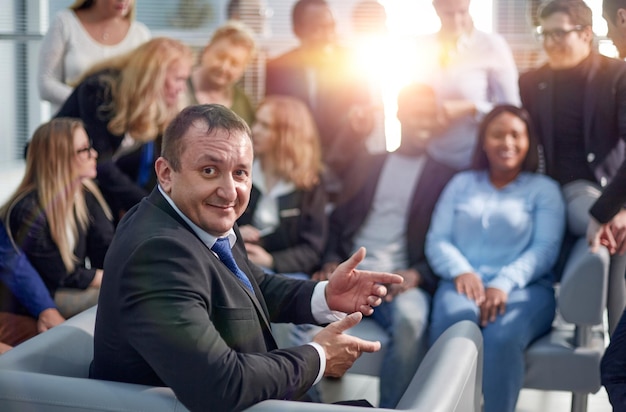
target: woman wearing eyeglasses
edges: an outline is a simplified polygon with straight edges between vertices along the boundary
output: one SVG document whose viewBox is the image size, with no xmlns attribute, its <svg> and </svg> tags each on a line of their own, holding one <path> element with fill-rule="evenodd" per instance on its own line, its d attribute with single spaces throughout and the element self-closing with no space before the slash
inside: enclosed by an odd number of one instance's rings
<svg viewBox="0 0 626 412">
<path fill-rule="evenodd" d="M 98 154 L 92 147 L 82 123 L 78 119 L 58 118 L 40 126 L 33 135 L 27 155 L 25 175 L 16 191 L 0 208 L 0 218 L 17 245 L 24 253 L 41 278 L 52 298 L 60 287 L 88 291 L 90 298 L 80 302 L 84 307 L 71 309 L 74 313 L 97 303 L 97 291 L 103 278 L 103 260 L 114 233 L 110 211 L 101 193 L 93 181 L 96 176 L 96 162 Z M 46 318 L 37 313 L 32 313 L 26 308 L 34 306 L 16 298 L 16 294 L 8 291 L 6 284 L 0 284 L 0 341 L 13 345 L 64 320 L 53 306 L 53 313 Z M 21 336 L 17 339 L 7 338 L 7 328 L 12 325 Z M 60 304 L 59 309 L 61 313 L 67 313 Z"/>
</svg>

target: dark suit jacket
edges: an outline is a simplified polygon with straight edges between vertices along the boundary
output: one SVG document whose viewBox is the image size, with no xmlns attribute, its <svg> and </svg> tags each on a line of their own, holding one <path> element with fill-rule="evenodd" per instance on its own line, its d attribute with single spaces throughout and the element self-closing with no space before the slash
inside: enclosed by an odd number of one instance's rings
<svg viewBox="0 0 626 412">
<path fill-rule="evenodd" d="M 311 313 L 310 303 L 315 282 L 288 279 L 278 275 L 267 275 L 248 261 L 242 243 L 238 241 L 233 249 L 233 254 L 238 265 L 249 277 L 255 291 L 255 297 L 202 242 L 171 207 L 156 188 L 152 194 L 130 210 L 121 221 L 105 260 L 104 269 L 106 274 L 101 289 L 94 336 L 94 359 L 90 376 L 95 378 L 150 385 L 165 385 L 171 387 L 184 405 L 192 411 L 238 411 L 265 399 L 297 399 L 311 387 L 319 371 L 319 354 L 310 344 L 278 351 L 270 329 L 270 322 L 315 323 Z"/>
<path fill-rule="evenodd" d="M 431 294 L 435 291 L 438 281 L 427 262 L 424 251 L 425 240 L 433 210 L 440 194 L 447 183 L 456 171 L 448 166 L 442 164 L 427 156 L 425 164 L 419 179 L 413 190 L 413 195 L 410 209 L 408 213 L 408 222 L 406 242 L 410 266 L 418 271 L 422 277 L 420 287 Z M 373 155 L 370 166 L 371 172 L 368 179 L 363 186 L 351 199 L 340 205 L 333 212 L 330 217 L 329 236 L 323 262 L 329 262 L 333 261 L 338 262 L 345 260 L 350 254 L 354 248 L 354 237 L 366 220 L 372 205 L 381 172 L 388 154 Z"/>
<path fill-rule="evenodd" d="M 278 198 L 278 205 L 280 218 L 279 225 L 275 231 L 261 238 L 260 245 L 274 257 L 274 270 L 278 273 L 285 273 L 302 272 L 310 274 L 318 267 L 327 237 L 328 225 L 326 213 L 326 194 L 322 185 L 318 185 L 308 191 L 298 190 Z M 239 226 L 251 224 L 261 193 L 253 186 L 249 203 L 247 209 L 238 221 Z"/>
<path fill-rule="evenodd" d="M 623 188 L 626 183 L 626 165 L 625 161 L 626 138 L 626 63 L 594 53 L 591 55 L 590 68 L 585 85 L 573 85 L 573 87 L 585 87 L 584 118 L 584 126 L 585 152 L 588 164 L 599 185 L 604 186 L 612 180 L 617 181 L 611 190 L 605 190 L 592 209 L 592 214 L 601 222 L 605 222 L 618 212 L 623 204 L 619 199 L 619 188 Z M 529 111 L 543 149 L 547 175 L 554 176 L 554 160 L 559 154 L 554 152 L 553 127 L 553 98 L 553 72 L 547 65 L 520 75 L 519 81 L 522 104 Z"/>
<path fill-rule="evenodd" d="M 350 72 L 349 53 L 344 49 L 339 48 L 329 63 L 320 66 L 317 73 L 317 100 L 314 106 L 310 100 L 309 91 L 309 80 L 307 76 L 307 54 L 300 48 L 296 48 L 272 60 L 268 60 L 266 74 L 266 95 L 284 95 L 297 98 L 306 103 L 313 115 L 319 130 L 321 144 L 325 163 L 334 169 L 336 163 L 341 163 L 350 159 L 350 154 L 365 149 L 364 139 L 344 132 L 348 113 L 351 107 L 356 104 L 366 104 L 370 102 L 369 90 L 367 85 L 358 81 L 358 76 Z M 342 147 L 344 151 L 336 151 L 332 150 L 338 145 Z M 346 155 L 338 159 L 333 159 L 341 154 Z M 347 139 L 350 144 L 343 141 Z"/>
</svg>

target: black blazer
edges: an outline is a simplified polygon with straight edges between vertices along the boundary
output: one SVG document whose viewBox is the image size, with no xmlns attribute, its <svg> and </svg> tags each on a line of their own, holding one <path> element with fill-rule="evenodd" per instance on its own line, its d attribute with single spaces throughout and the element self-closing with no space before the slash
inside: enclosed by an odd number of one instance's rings
<svg viewBox="0 0 626 412">
<path fill-rule="evenodd" d="M 92 281 L 98 268 L 102 268 L 106 252 L 112 240 L 114 229 L 113 224 L 107 217 L 101 206 L 91 192 L 84 190 L 85 200 L 89 215 L 89 223 L 86 229 L 79 230 L 74 251 L 77 261 L 74 271 L 68 272 L 64 264 L 58 247 L 52 237 L 46 215 L 40 205 L 36 191 L 33 191 L 17 202 L 11 212 L 8 226 L 16 243 L 24 253 L 43 281 L 51 296 L 54 297 L 56 290 L 61 287 L 82 289 L 86 289 Z M 20 304 L 12 294 L 5 294 L 6 298 L 0 304 L 0 308 L 15 313 L 26 315 L 30 315 L 26 308 Z M 90 266 L 86 267 L 86 258 L 89 258 Z M 4 285 L 0 285 L 0 290 L 4 289 Z"/>
<path fill-rule="evenodd" d="M 297 190 L 278 198 L 278 203 L 280 219 L 279 225 L 275 231 L 261 238 L 260 245 L 271 254 L 274 260 L 274 270 L 279 273 L 303 272 L 309 274 L 317 268 L 323 252 L 327 236 L 328 224 L 325 210 L 327 197 L 324 188 L 318 184 L 309 191 Z M 247 209 L 237 222 L 239 226 L 251 224 L 261 194 L 258 189 L 253 186 L 249 203 Z"/>
<path fill-rule="evenodd" d="M 248 261 L 242 242 L 238 241 L 233 249 L 233 254 L 238 265 L 249 277 L 255 291 L 254 296 L 202 242 L 165 200 L 157 189 L 130 210 L 120 223 L 104 263 L 105 275 L 101 289 L 94 336 L 94 358 L 90 375 L 95 378 L 150 385 L 165 385 L 171 387 L 183 404 L 192 411 L 238 411 L 265 399 L 297 399 L 311 387 L 319 371 L 319 354 L 310 344 L 278 351 L 270 329 L 270 322 L 314 323 L 310 305 L 315 282 L 288 279 L 278 275 L 268 275 Z"/>
<path fill-rule="evenodd" d="M 409 211 L 406 244 L 410 266 L 418 271 L 423 278 L 419 287 L 432 294 L 436 288 L 438 279 L 429 266 L 424 252 L 425 240 L 433 210 L 440 194 L 447 183 L 456 171 L 448 166 L 440 163 L 427 156 L 426 163 L 418 181 L 414 188 L 411 206 Z M 368 179 L 363 186 L 352 198 L 341 204 L 331 213 L 329 229 L 329 236 L 323 262 L 339 262 L 345 260 L 354 248 L 354 237 L 366 220 L 372 205 L 381 172 L 388 154 L 380 154 L 371 158 L 371 172 Z"/>
<path fill-rule="evenodd" d="M 619 199 L 619 189 L 626 185 L 626 165 L 625 161 L 626 139 L 626 63 L 594 53 L 590 57 L 590 68 L 585 85 L 580 86 L 585 88 L 584 117 L 583 121 L 584 127 L 585 152 L 589 168 L 596 178 L 596 182 L 604 187 L 611 181 L 617 182 L 611 190 L 605 190 L 592 209 L 592 213 L 600 222 L 606 222 L 619 211 L 624 202 Z M 522 104 L 529 111 L 544 152 L 546 171 L 548 175 L 553 176 L 554 160 L 559 154 L 554 152 L 553 129 L 553 72 L 547 65 L 520 75 L 519 81 Z"/>
</svg>

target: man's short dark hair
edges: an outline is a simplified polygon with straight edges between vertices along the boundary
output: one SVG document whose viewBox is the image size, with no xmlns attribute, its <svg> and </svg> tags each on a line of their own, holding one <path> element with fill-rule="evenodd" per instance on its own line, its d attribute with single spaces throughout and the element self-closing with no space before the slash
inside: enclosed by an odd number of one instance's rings
<svg viewBox="0 0 626 412">
<path fill-rule="evenodd" d="M 603 0 L 603 12 L 606 17 L 610 19 L 612 23 L 616 23 L 617 11 L 620 9 L 626 9 L 626 0 Z"/>
<path fill-rule="evenodd" d="M 220 129 L 226 130 L 230 132 L 244 132 L 249 138 L 251 134 L 250 128 L 244 120 L 230 109 L 220 104 L 202 104 L 189 106 L 182 110 L 172 121 L 166 129 L 163 135 L 161 150 L 161 156 L 168 161 L 173 170 L 180 171 L 180 159 L 184 149 L 184 144 L 183 139 L 191 125 L 196 124 L 199 120 L 207 127 L 206 134 L 209 135 L 214 131 Z"/>
<path fill-rule="evenodd" d="M 236 14 L 238 17 L 240 13 L 239 7 L 240 8 L 241 1 L 239 0 L 230 0 L 227 5 L 226 11 L 227 19 L 234 19 Z"/>
<path fill-rule="evenodd" d="M 312 5 L 317 5 L 329 7 L 329 6 L 326 0 L 298 0 L 292 10 L 292 23 L 293 31 L 299 38 L 303 28 L 305 18 L 306 8 Z"/>
<path fill-rule="evenodd" d="M 541 20 L 545 19 L 554 14 L 559 12 L 568 15 L 573 25 L 579 25 L 585 27 L 592 27 L 592 12 L 588 5 L 582 0 L 552 0 L 539 9 L 539 19 Z"/>
<path fill-rule="evenodd" d="M 487 130 L 492 121 L 503 113 L 509 113 L 517 117 L 525 123 L 529 142 L 529 147 L 527 155 L 522 164 L 522 171 L 536 172 L 539 165 L 538 139 L 535 133 L 529 113 L 525 109 L 512 105 L 505 104 L 495 106 L 483 119 L 479 126 L 478 137 L 472 158 L 471 169 L 478 170 L 489 170 L 489 161 L 483 148 Z"/>
</svg>

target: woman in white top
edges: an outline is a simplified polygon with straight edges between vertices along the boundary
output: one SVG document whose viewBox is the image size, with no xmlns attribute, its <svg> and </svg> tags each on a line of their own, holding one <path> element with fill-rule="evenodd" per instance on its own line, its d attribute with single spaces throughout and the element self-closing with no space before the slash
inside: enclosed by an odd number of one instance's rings
<svg viewBox="0 0 626 412">
<path fill-rule="evenodd" d="M 122 54 L 133 49 L 150 39 L 150 33 L 145 25 L 134 20 L 135 13 L 134 0 L 77 0 L 69 8 L 58 13 L 43 40 L 40 50 L 38 76 L 38 85 L 41 99 L 50 102 L 53 115 L 72 92 L 73 85 L 84 72 L 95 63 L 112 56 Z"/>
</svg>

